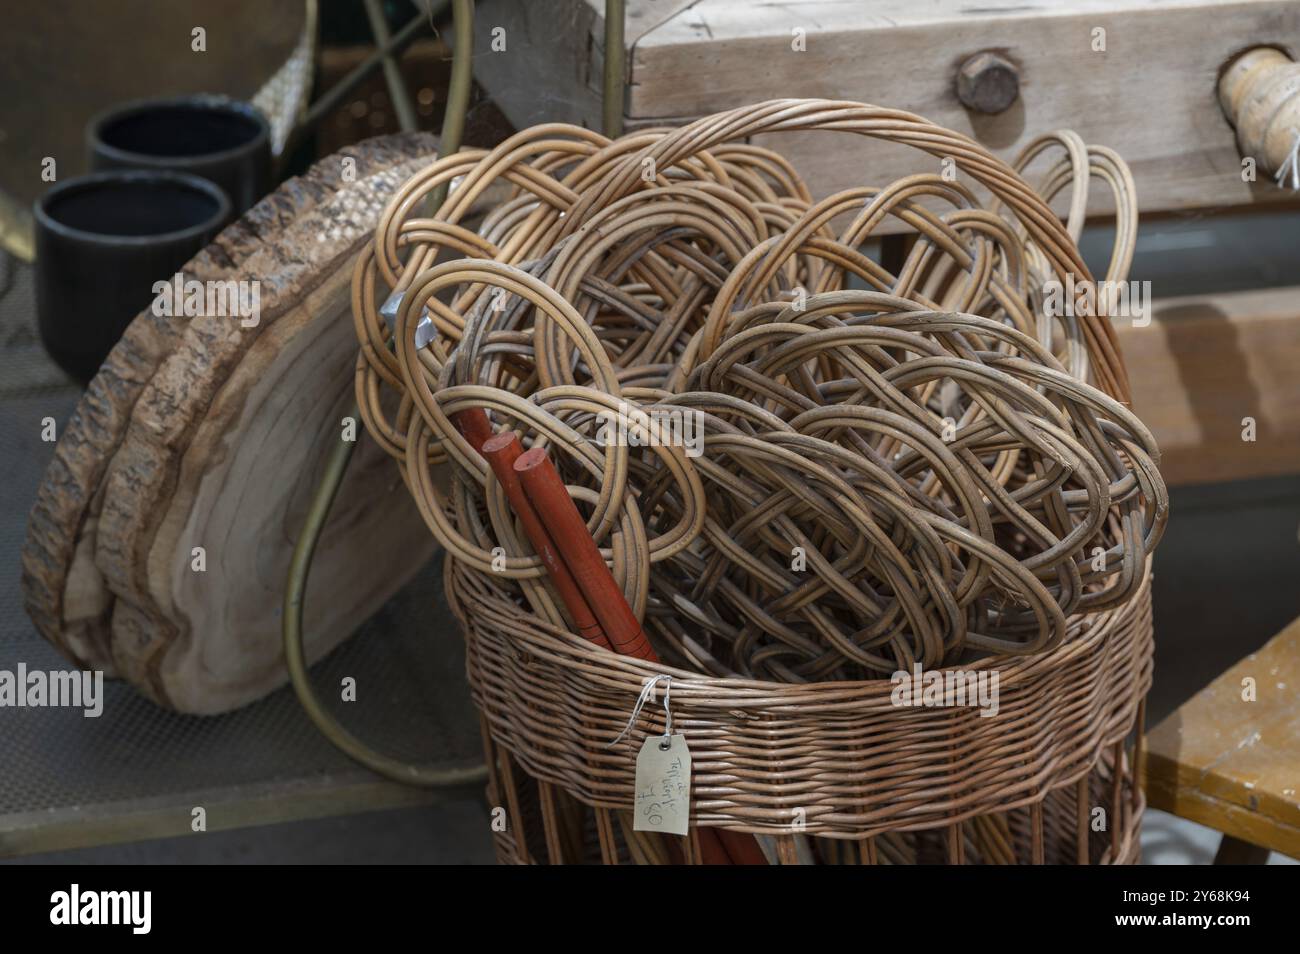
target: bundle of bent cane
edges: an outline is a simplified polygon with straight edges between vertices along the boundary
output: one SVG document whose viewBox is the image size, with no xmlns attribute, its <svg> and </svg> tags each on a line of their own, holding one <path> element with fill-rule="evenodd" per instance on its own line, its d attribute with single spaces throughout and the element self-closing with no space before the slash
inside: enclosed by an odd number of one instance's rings
<svg viewBox="0 0 1300 954">
<path fill-rule="evenodd" d="M 1094 179 L 1112 192 L 1117 225 L 1105 287 L 1126 280 L 1137 226 L 1131 176 L 1116 154 L 1065 131 L 1034 140 L 1011 168 L 971 140 L 909 113 L 852 103 L 787 99 L 731 110 L 676 128 L 639 131 L 612 141 L 584 128 L 554 124 L 524 130 L 491 151 L 468 150 L 436 160 L 396 194 L 355 271 L 352 307 L 360 343 L 356 386 L 367 431 L 400 463 L 406 484 L 452 565 L 524 616 L 575 634 L 583 630 L 509 494 L 480 450 L 488 432 L 511 433 L 553 462 L 626 602 L 664 663 L 710 677 L 792 684 L 880 680 L 901 669 L 946 667 L 982 657 L 1048 654 L 1078 630 L 1071 622 L 1134 600 L 1166 521 L 1167 499 L 1152 435 L 1127 407 L 1127 379 L 1106 305 L 1076 247 Z M 755 134 L 815 130 L 853 132 L 918 148 L 925 172 L 815 200 L 779 153 L 747 143 Z M 895 274 L 862 251 L 886 224 L 915 234 Z M 474 231 L 460 224 L 488 188 L 502 196 Z M 426 198 L 443 183 L 452 191 L 434 216 L 425 215 Z M 1053 288 L 1077 297 L 1049 309 Z M 685 423 L 699 430 L 694 443 L 680 440 Z"/>
</svg>

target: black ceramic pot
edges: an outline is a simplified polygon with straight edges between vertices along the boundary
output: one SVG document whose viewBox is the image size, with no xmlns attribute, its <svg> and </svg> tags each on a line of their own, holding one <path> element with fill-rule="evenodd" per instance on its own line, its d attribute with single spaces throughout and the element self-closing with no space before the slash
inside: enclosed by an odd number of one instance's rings
<svg viewBox="0 0 1300 954">
<path fill-rule="evenodd" d="M 123 104 L 97 116 L 86 128 L 90 167 L 95 170 L 126 169 L 168 170 L 198 175 L 222 187 L 231 201 L 231 218 L 242 214 L 265 194 L 271 187 L 270 127 L 260 111 L 245 102 L 217 96 L 202 95 L 171 99 L 147 100 Z"/>
<path fill-rule="evenodd" d="M 197 176 L 170 172 L 124 171 L 93 174 L 59 183 L 35 203 L 36 291 L 39 330 L 45 349 L 61 368 L 85 385 L 91 379 L 133 318 L 154 300 L 153 283 L 169 279 L 216 234 L 230 215 L 230 203 L 222 189 Z"/>
</svg>

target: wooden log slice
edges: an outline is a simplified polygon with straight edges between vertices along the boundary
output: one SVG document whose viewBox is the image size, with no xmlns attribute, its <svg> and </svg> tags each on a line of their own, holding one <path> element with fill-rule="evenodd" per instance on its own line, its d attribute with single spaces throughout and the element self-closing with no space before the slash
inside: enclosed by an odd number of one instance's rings
<svg viewBox="0 0 1300 954">
<path fill-rule="evenodd" d="M 435 139 L 426 135 L 401 135 L 371 140 L 323 160 L 302 177 L 289 181 L 225 231 L 183 269 L 186 279 L 259 282 L 260 321 L 247 328 L 238 316 L 158 317 L 148 310 L 136 318 L 89 388 L 65 428 L 33 508 L 23 557 L 25 604 L 38 630 L 78 665 L 126 678 L 159 703 L 193 714 L 222 712 L 255 700 L 285 681 L 280 637 L 280 606 L 290 555 L 331 440 L 340 440 L 351 391 L 356 344 L 348 311 L 352 265 L 394 189 L 434 157 Z M 394 467 L 357 425 L 358 448 L 314 558 L 305 622 L 308 656 L 316 659 L 343 640 L 429 557 L 432 543 Z M 203 571 L 195 570 L 194 547 L 203 548 Z"/>
</svg>

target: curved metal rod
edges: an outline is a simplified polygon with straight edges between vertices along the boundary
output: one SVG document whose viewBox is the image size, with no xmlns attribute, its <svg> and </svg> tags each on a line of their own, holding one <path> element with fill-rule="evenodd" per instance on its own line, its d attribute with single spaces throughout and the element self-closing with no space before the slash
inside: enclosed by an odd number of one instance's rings
<svg viewBox="0 0 1300 954">
<path fill-rule="evenodd" d="M 295 693 L 311 721 L 337 747 L 355 761 L 385 777 L 419 787 L 445 787 L 482 782 L 487 776 L 486 766 L 450 767 L 415 765 L 378 753 L 349 732 L 321 703 L 310 683 L 303 638 L 302 622 L 307 582 L 315 549 L 356 444 L 340 438 L 327 459 L 325 470 L 314 492 L 302 532 L 296 542 L 287 579 L 282 620 L 285 660 Z M 473 0 L 452 0 L 455 44 L 452 73 L 439 153 L 446 156 L 459 149 L 470 92 L 473 10 Z M 432 198 L 435 212 L 445 197 L 445 186 Z M 355 401 L 348 413 L 356 420 L 361 416 Z"/>
<path fill-rule="evenodd" d="M 622 135 L 623 129 L 625 51 L 624 44 L 625 0 L 606 0 L 605 11 L 602 130 L 605 136 L 612 139 Z"/>
</svg>

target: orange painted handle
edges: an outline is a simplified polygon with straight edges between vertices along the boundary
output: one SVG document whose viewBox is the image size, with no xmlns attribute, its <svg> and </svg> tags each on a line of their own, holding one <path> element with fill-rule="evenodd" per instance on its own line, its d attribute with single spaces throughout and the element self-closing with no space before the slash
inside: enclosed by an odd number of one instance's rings
<svg viewBox="0 0 1300 954">
<path fill-rule="evenodd" d="M 542 561 L 557 592 L 569 613 L 578 635 L 608 650 L 611 645 L 545 527 L 524 491 L 513 465 L 523 452 L 516 433 L 507 430 L 488 438 L 478 449 L 491 467 L 534 550 Z"/>
<path fill-rule="evenodd" d="M 599 551 L 558 472 L 542 448 L 534 448 L 518 456 L 514 468 L 535 512 L 543 521 L 562 558 L 569 566 L 614 649 L 621 654 L 657 662 L 658 658 Z M 697 830 L 702 862 L 707 865 L 766 865 L 767 861 L 754 838 L 745 834 L 702 828 Z"/>
<path fill-rule="evenodd" d="M 485 411 L 481 408 L 471 408 L 454 415 L 453 421 L 458 429 L 475 451 L 481 452 L 482 446 L 494 433 Z"/>
<path fill-rule="evenodd" d="M 535 510 L 545 525 L 561 557 L 568 566 L 614 650 L 621 654 L 656 662 L 657 656 L 602 557 L 566 487 L 544 449 L 536 447 L 522 453 L 513 465 Z"/>
</svg>

